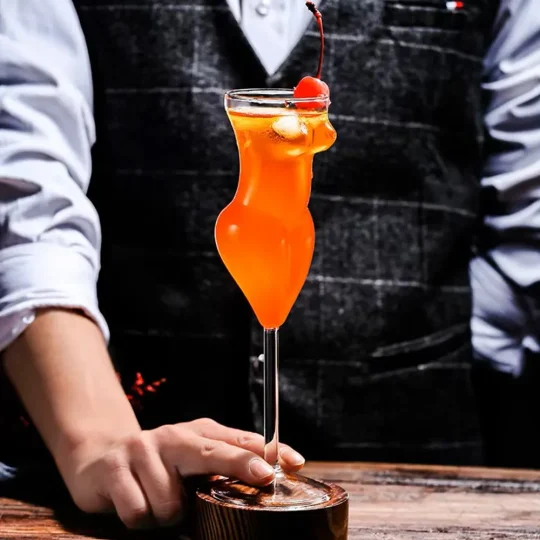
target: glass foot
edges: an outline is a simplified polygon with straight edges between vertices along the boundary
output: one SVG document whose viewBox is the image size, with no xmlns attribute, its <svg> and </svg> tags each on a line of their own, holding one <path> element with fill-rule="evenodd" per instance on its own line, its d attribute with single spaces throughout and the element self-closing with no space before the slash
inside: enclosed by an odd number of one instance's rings
<svg viewBox="0 0 540 540">
<path fill-rule="evenodd" d="M 239 506 L 250 506 L 274 508 L 301 509 L 322 504 L 331 499 L 331 489 L 323 483 L 295 474 L 286 474 L 281 470 L 276 473 L 276 480 L 271 484 L 263 488 L 248 486 L 238 481 L 226 479 L 217 481 L 210 490 L 211 495 L 218 501 Z"/>
</svg>

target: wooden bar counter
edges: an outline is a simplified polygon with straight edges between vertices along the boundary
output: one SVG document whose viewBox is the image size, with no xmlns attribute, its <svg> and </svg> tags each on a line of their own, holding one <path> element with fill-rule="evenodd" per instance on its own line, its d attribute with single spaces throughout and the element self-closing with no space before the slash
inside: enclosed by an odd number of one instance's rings
<svg viewBox="0 0 540 540">
<path fill-rule="evenodd" d="M 310 463 L 305 470 L 306 475 L 342 485 L 350 494 L 349 540 L 487 540 L 540 539 L 540 471 L 442 467 L 434 466 L 412 466 L 389 464 L 334 463 Z M 30 502 L 32 494 L 21 491 L 17 496 L 0 497 L 0 539 L 38 540 L 124 539 L 189 540 L 179 528 L 144 532 L 128 532 L 112 517 L 83 515 L 74 508 L 66 497 L 55 493 L 38 502 Z"/>
</svg>

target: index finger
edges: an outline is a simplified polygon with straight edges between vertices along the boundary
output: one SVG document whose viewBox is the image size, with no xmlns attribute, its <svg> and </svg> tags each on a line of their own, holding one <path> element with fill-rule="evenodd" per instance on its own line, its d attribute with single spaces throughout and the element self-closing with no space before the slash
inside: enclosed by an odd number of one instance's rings
<svg viewBox="0 0 540 540">
<path fill-rule="evenodd" d="M 264 437 L 259 434 L 228 427 L 211 420 L 194 421 L 190 427 L 199 435 L 206 438 L 225 442 L 231 445 L 248 450 L 264 458 Z M 287 445 L 280 443 L 279 447 L 280 463 L 284 470 L 288 472 L 296 471 L 302 468 L 306 462 L 303 456 Z"/>
<path fill-rule="evenodd" d="M 169 436 L 160 444 L 162 456 L 166 462 L 175 467 L 182 476 L 213 475 L 218 475 L 237 479 L 250 485 L 257 485 L 262 486 L 270 484 L 275 476 L 275 470 L 257 454 L 222 441 L 205 438 L 179 429 L 176 436 Z"/>
</svg>

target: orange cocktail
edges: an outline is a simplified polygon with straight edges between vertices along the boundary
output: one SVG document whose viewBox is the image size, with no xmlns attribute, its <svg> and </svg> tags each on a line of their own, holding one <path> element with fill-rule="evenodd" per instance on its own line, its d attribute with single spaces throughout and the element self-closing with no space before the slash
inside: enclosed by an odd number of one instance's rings
<svg viewBox="0 0 540 540">
<path fill-rule="evenodd" d="M 228 270 L 245 295 L 264 330 L 264 456 L 266 461 L 274 466 L 276 473 L 273 489 L 259 494 L 258 505 L 273 507 L 311 507 L 329 500 L 328 486 L 282 471 L 279 464 L 278 336 L 280 327 L 284 324 L 307 278 L 313 255 L 315 240 L 314 224 L 308 208 L 311 192 L 313 155 L 328 149 L 336 141 L 336 133 L 328 118 L 329 97 L 296 98 L 292 90 L 251 89 L 227 92 L 225 99 L 225 107 L 236 137 L 240 160 L 239 182 L 235 196 L 219 215 L 214 230 L 219 253 Z M 236 482 L 224 481 L 213 488 L 213 497 L 231 504 L 246 505 L 246 495 Z"/>
<path fill-rule="evenodd" d="M 336 133 L 328 119 L 328 103 L 320 99 L 315 109 L 302 108 L 303 99 L 296 102 L 289 91 L 270 90 L 230 92 L 227 97 L 227 112 L 235 134 L 240 158 L 240 172 L 238 188 L 234 199 L 221 213 L 216 223 L 215 234 L 219 252 L 228 270 L 246 296 L 260 323 L 266 329 L 279 328 L 285 321 L 304 284 L 312 261 L 315 239 L 314 226 L 308 207 L 311 191 L 313 155 L 329 148 L 336 140 Z"/>
<path fill-rule="evenodd" d="M 321 14 L 312 1 L 305 4 L 314 15 L 320 30 L 321 50 L 316 77 L 305 76 L 292 90 L 268 89 L 233 90 L 225 94 L 225 107 L 236 137 L 240 160 L 240 171 L 238 187 L 234 198 L 219 215 L 215 228 L 216 245 L 223 262 L 245 295 L 264 330 L 262 365 L 264 382 L 264 458 L 275 470 L 271 488 L 254 493 L 251 487 L 243 486 L 233 479 L 218 480 L 210 491 L 215 500 L 242 507 L 277 507 L 297 510 L 326 504 L 331 498 L 331 487 L 327 484 L 282 470 L 279 457 L 279 330 L 286 320 L 306 280 L 312 260 L 315 242 L 314 224 L 308 208 L 311 191 L 313 156 L 331 147 L 336 139 L 336 133 L 328 118 L 330 99 L 329 87 L 321 78 L 324 48 L 324 35 Z M 343 502 L 347 500 L 347 494 L 342 490 Z"/>
</svg>

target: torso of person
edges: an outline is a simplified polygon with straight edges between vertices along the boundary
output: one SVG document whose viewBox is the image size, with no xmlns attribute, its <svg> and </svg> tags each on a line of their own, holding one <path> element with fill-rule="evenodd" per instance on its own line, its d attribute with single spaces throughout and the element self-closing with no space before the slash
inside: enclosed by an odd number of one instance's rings
<svg viewBox="0 0 540 540">
<path fill-rule="evenodd" d="M 316 228 L 315 254 L 307 281 L 281 333 L 281 438 L 312 458 L 344 458 L 423 462 L 481 463 L 482 453 L 470 380 L 471 351 L 469 325 L 471 305 L 468 265 L 479 219 L 477 211 L 483 134 L 481 85 L 482 63 L 496 11 L 495 1 L 468 0 L 461 9 L 450 9 L 444 0 L 326 0 L 320 3 L 326 31 L 325 79 L 331 90 L 330 119 L 339 136 L 331 150 L 316 156 L 310 208 Z M 223 107 L 224 91 L 248 87 L 292 88 L 306 74 L 315 74 L 320 38 L 312 22 L 286 59 L 269 75 L 243 32 L 227 0 L 137 0 L 126 4 L 112 0 L 75 1 L 93 64 L 98 142 L 94 149 L 94 171 L 89 195 L 100 213 L 103 230 L 102 268 L 99 285 L 101 306 L 111 328 L 111 355 L 144 427 L 208 416 L 230 425 L 261 430 L 262 394 L 262 331 L 247 302 L 219 258 L 214 241 L 214 227 L 218 214 L 233 198 L 238 178 L 238 156 L 232 131 Z"/>
</svg>

